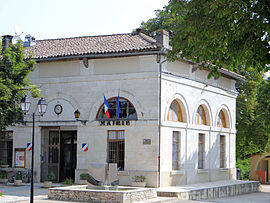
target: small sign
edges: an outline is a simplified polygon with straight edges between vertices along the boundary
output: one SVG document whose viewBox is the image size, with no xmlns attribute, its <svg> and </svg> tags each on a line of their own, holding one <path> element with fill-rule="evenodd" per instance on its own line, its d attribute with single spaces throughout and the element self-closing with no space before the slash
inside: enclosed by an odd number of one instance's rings
<svg viewBox="0 0 270 203">
<path fill-rule="evenodd" d="M 27 150 L 30 151 L 32 150 L 32 144 L 31 143 L 27 143 Z"/>
<path fill-rule="evenodd" d="M 151 139 L 143 139 L 143 144 L 146 145 L 151 145 Z"/>
<path fill-rule="evenodd" d="M 14 161 L 14 167 L 19 167 L 24 168 L 25 166 L 25 154 L 26 156 L 25 152 L 25 148 L 15 148 Z"/>
<path fill-rule="evenodd" d="M 82 150 L 84 151 L 88 151 L 88 144 L 86 143 L 82 143 Z"/>
</svg>

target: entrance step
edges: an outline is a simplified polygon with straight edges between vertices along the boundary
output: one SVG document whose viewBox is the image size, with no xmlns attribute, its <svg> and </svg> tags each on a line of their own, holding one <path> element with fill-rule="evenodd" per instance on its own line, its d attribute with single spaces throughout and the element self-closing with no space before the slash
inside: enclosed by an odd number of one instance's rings
<svg viewBox="0 0 270 203">
<path fill-rule="evenodd" d="M 260 191 L 260 183 L 257 181 L 245 181 L 235 180 L 232 180 L 228 181 L 222 181 L 202 183 L 198 184 L 194 184 L 179 186 L 175 186 L 159 188 L 157 190 L 157 194 L 158 196 L 169 197 L 177 197 L 178 199 L 189 200 L 195 200 L 210 199 L 217 198 L 226 197 L 244 194 L 254 192 Z"/>
</svg>

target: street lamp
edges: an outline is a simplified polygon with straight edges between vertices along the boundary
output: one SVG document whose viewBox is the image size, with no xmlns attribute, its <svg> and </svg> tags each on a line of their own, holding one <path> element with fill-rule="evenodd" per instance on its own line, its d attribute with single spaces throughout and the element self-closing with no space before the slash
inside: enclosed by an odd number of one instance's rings
<svg viewBox="0 0 270 203">
<path fill-rule="evenodd" d="M 80 111 L 78 109 L 74 112 L 74 116 L 77 121 L 79 121 L 84 125 L 86 125 L 87 120 L 81 120 L 79 119 L 80 115 Z"/>
<path fill-rule="evenodd" d="M 33 203 L 33 195 L 34 197 L 33 191 L 33 187 L 34 183 L 33 180 L 34 158 L 34 138 L 35 116 L 35 112 L 33 112 L 32 117 L 33 117 L 32 141 L 32 153 L 31 170 L 31 182 L 30 199 L 30 203 Z M 21 108 L 25 115 L 28 111 L 29 111 L 31 103 L 30 99 L 29 101 L 26 95 L 25 97 L 21 99 Z M 38 110 L 41 116 L 46 112 L 47 106 L 46 99 L 45 101 L 42 97 L 38 102 Z"/>
</svg>

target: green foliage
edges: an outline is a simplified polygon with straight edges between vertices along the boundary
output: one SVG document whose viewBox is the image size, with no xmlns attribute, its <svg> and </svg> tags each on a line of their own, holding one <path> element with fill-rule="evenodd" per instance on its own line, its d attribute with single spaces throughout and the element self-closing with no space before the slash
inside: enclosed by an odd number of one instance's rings
<svg viewBox="0 0 270 203">
<path fill-rule="evenodd" d="M 7 172 L 5 171 L 1 171 L 0 174 L 0 179 L 6 179 L 7 177 Z"/>
<path fill-rule="evenodd" d="M 142 176 L 134 176 L 134 182 L 144 182 L 146 178 L 147 177 L 140 175 Z"/>
<path fill-rule="evenodd" d="M 243 180 L 249 180 L 250 166 L 250 160 L 248 159 L 237 159 L 236 164 L 236 168 L 239 168 L 240 170 L 240 179 Z"/>
<path fill-rule="evenodd" d="M 62 184 L 67 185 L 72 185 L 73 184 L 73 180 L 70 178 L 65 179 L 62 183 Z"/>
<path fill-rule="evenodd" d="M 24 60 L 24 52 L 22 42 L 15 45 L 12 44 L 7 48 L 1 52 L 0 59 L 0 130 L 4 130 L 8 126 L 13 124 L 22 118 L 22 113 L 19 105 L 22 98 L 29 90 L 33 97 L 40 96 L 40 92 L 36 86 L 32 85 L 28 77 L 30 73 L 34 68 L 35 64 L 35 60 Z M 1 42 L 0 45 L 1 48 Z"/>
<path fill-rule="evenodd" d="M 181 53 L 181 57 L 191 60 L 202 65 L 200 67 L 206 67 L 211 71 L 209 76 L 219 76 L 217 70 L 222 67 L 232 71 L 236 67 L 246 67 L 244 68 L 254 67 L 259 72 L 269 70 L 270 58 L 269 54 L 270 48 L 269 43 L 270 39 L 269 35 L 270 31 L 269 24 L 270 17 L 269 15 L 270 5 L 267 0 L 259 1 L 255 1 L 241 0 L 237 1 L 219 0 L 170 0 L 168 5 L 161 11 L 156 12 L 157 17 L 142 23 L 141 27 L 145 33 L 153 35 L 154 31 L 158 29 L 166 29 L 170 32 L 171 38 L 171 42 L 173 49 L 169 54 L 170 60 L 175 60 Z"/>
<path fill-rule="evenodd" d="M 3 191 L 0 191 L 0 197 L 3 196 Z"/>
<path fill-rule="evenodd" d="M 15 179 L 18 180 L 22 180 L 25 176 L 23 172 L 19 171 L 17 171 L 15 175 Z"/>
<path fill-rule="evenodd" d="M 80 179 L 83 180 L 87 180 L 88 176 L 88 174 L 87 173 L 84 173 L 80 174 Z"/>
<path fill-rule="evenodd" d="M 0 161 L 0 165 L 8 165 L 8 163 L 4 161 Z"/>
<path fill-rule="evenodd" d="M 55 175 L 52 171 L 47 175 L 46 180 L 47 181 L 51 181 L 55 180 Z"/>
</svg>

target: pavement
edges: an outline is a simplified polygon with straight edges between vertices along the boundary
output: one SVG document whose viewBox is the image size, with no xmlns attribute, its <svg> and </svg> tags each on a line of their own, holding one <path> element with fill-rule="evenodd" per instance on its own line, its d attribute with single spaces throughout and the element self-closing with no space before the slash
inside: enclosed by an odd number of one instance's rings
<svg viewBox="0 0 270 203">
<path fill-rule="evenodd" d="M 261 192 L 257 192 L 253 193 L 230 197 L 215 199 L 197 201 L 187 200 L 180 200 L 175 198 L 165 197 L 159 197 L 149 200 L 143 202 L 147 203 L 161 203 L 165 202 L 174 203 L 214 203 L 212 202 L 221 203 L 231 203 L 229 202 L 236 203 L 270 203 L 270 185 L 261 185 Z M 29 199 L 30 193 L 30 184 L 25 184 L 22 186 L 14 186 L 11 184 L 7 185 L 0 185 L 0 191 L 4 191 L 4 195 L 0 199 L 0 203 L 8 203 L 12 202 L 23 203 L 28 203 L 30 198 Z M 69 201 L 63 201 L 49 200 L 47 197 L 48 189 L 41 187 L 44 185 L 41 183 L 34 183 L 34 203 L 66 203 Z M 60 184 L 55 184 L 52 186 L 60 186 Z"/>
</svg>

